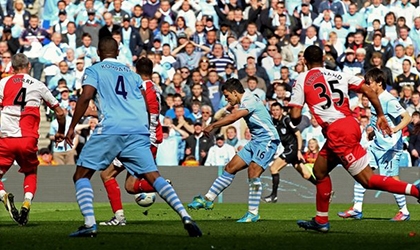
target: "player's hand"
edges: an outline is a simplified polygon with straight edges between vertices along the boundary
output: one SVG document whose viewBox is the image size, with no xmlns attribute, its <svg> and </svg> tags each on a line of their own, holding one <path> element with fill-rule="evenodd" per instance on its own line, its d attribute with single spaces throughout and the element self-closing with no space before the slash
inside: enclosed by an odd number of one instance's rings
<svg viewBox="0 0 420 250">
<path fill-rule="evenodd" d="M 210 136 L 210 134 L 213 129 L 213 124 L 212 126 L 211 124 L 207 126 L 203 131 L 204 135 L 209 138 Z"/>
<path fill-rule="evenodd" d="M 379 130 L 381 130 L 384 135 L 389 135 L 391 136 L 393 132 L 388 123 L 384 115 L 380 116 L 378 116 L 377 120 L 376 125 Z"/>
<path fill-rule="evenodd" d="M 59 133 L 57 132 L 54 137 L 55 137 L 54 139 L 55 143 L 55 147 L 57 147 L 59 143 L 63 142 L 65 139 L 65 135 L 61 133 Z"/>
<path fill-rule="evenodd" d="M 303 164 L 305 161 L 305 159 L 302 154 L 300 150 L 298 150 L 297 157 L 298 155 L 298 160 L 302 162 Z"/>
<path fill-rule="evenodd" d="M 65 137 L 65 140 L 66 144 L 71 145 L 69 146 L 73 147 L 73 140 L 75 136 L 75 133 L 73 128 L 69 128 L 69 129 Z"/>
</svg>

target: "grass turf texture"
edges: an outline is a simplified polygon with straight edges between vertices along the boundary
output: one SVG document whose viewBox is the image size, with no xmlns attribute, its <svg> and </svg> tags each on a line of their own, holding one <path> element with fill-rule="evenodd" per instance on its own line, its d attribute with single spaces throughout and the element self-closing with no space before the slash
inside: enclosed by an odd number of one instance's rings
<svg viewBox="0 0 420 250">
<path fill-rule="evenodd" d="M 76 203 L 36 203 L 32 205 L 28 225 L 22 228 L 12 221 L 5 210 L 0 210 L 0 225 L 1 249 L 114 249 L 271 249 L 277 248 L 286 249 L 321 249 L 325 250 L 334 249 L 420 249 L 420 205 L 410 205 L 411 220 L 407 222 L 390 222 L 389 219 L 393 217 L 397 211 L 396 205 L 368 204 L 364 206 L 364 220 L 341 219 L 335 214 L 348 208 L 350 204 L 332 204 L 330 211 L 331 231 L 326 234 L 310 231 L 306 231 L 296 225 L 296 219 L 309 219 L 313 216 L 315 211 L 314 204 L 262 204 L 260 209 L 261 221 L 256 223 L 242 224 L 236 222 L 247 210 L 247 204 L 215 204 L 214 211 L 189 211 L 203 232 L 203 238 L 189 238 L 178 217 L 166 204 L 155 204 L 147 209 L 139 207 L 135 204 L 125 204 L 125 213 L 128 221 L 127 225 L 122 227 L 108 226 L 99 226 L 98 236 L 94 238 L 69 238 L 68 234 L 77 229 L 83 221 Z M 105 203 L 95 203 L 95 210 L 98 223 L 110 219 L 112 215 L 109 205 Z M 410 232 L 417 232 L 413 237 Z"/>
</svg>

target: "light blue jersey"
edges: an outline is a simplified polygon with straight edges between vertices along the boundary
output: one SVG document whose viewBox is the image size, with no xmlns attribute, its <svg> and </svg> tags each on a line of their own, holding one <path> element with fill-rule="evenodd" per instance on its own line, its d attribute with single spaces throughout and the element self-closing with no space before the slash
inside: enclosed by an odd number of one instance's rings
<svg viewBox="0 0 420 250">
<path fill-rule="evenodd" d="M 98 109 L 99 122 L 94 131 L 95 134 L 112 134 L 116 135 L 133 134 L 140 134 L 149 135 L 148 122 L 148 117 L 145 102 L 140 90 L 142 89 L 142 81 L 139 75 L 135 73 L 128 67 L 119 62 L 115 59 L 108 58 L 86 69 L 82 85 L 89 85 L 95 88 L 97 91 L 94 101 Z"/>
<path fill-rule="evenodd" d="M 392 136 L 386 135 L 384 136 L 382 132 L 376 127 L 377 117 L 376 110 L 372 107 L 371 125 L 374 129 L 375 134 L 375 138 L 368 148 L 368 151 L 370 160 L 369 165 L 374 168 L 379 168 L 380 175 L 393 176 L 398 176 L 399 172 L 399 166 L 401 154 L 403 150 L 403 140 L 401 131 L 396 132 Z M 397 99 L 388 92 L 384 90 L 378 97 L 387 121 L 391 128 L 393 128 L 399 124 L 401 120 L 401 114 L 407 111 L 400 105 Z"/>
<path fill-rule="evenodd" d="M 249 91 L 245 91 L 242 97 L 239 109 L 245 109 L 249 111 L 249 114 L 246 116 L 244 118 L 250 130 L 252 136 L 252 140 L 260 141 L 263 140 L 280 141 L 279 136 L 275 128 L 270 115 L 263 103 L 258 97 Z"/>
<path fill-rule="evenodd" d="M 402 133 L 403 132 L 399 131 L 391 136 L 387 135 L 384 136 L 382 132 L 376 126 L 377 118 L 377 114 L 375 108 L 371 107 L 372 116 L 370 121 L 375 133 L 375 138 L 371 146 L 376 149 L 385 151 L 390 150 L 394 150 L 399 151 L 403 150 L 403 144 Z M 400 104 L 396 98 L 388 92 L 386 90 L 378 96 L 382 108 L 388 123 L 392 129 L 399 124 L 401 120 L 401 114 L 407 111 L 403 108 Z"/>
</svg>

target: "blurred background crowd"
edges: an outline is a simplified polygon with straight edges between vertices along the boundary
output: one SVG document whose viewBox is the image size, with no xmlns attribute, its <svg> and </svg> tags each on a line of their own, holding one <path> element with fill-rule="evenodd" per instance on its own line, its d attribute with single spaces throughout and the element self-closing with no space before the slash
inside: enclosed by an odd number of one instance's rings
<svg viewBox="0 0 420 250">
<path fill-rule="evenodd" d="M 268 110 L 273 102 L 280 103 L 286 116 L 293 83 L 298 74 L 306 70 L 302 60 L 303 50 L 310 45 L 318 45 L 325 51 L 325 67 L 361 76 L 373 66 L 381 69 L 386 73 L 388 90 L 396 97 L 412 116 L 412 122 L 404 131 L 406 149 L 400 166 L 418 166 L 420 147 L 420 79 L 420 9 L 418 0 L 381 1 L 343 0 L 175 0 L 0 0 L 0 64 L 1 78 L 13 74 L 10 59 L 13 54 L 21 52 L 29 57 L 32 67 L 31 75 L 45 83 L 71 117 L 81 90 L 81 84 L 85 68 L 99 61 L 96 49 L 99 39 L 110 35 L 119 42 L 120 50 L 118 60 L 130 67 L 142 56 L 150 58 L 154 63 L 153 81 L 160 87 L 162 94 L 161 102 L 162 106 L 161 121 L 164 126 L 164 139 L 158 150 L 157 165 L 172 165 L 195 166 L 200 165 L 217 166 L 226 164 L 233 156 L 251 137 L 244 121 L 240 120 L 218 131 L 210 138 L 203 136 L 202 130 L 210 123 L 238 109 L 227 105 L 219 88 L 231 77 L 240 79 L 244 87 L 256 94 L 266 103 Z M 89 115 L 97 108 L 92 104 L 86 113 L 86 117 L 77 128 L 78 135 L 73 149 L 63 146 L 42 148 L 39 153 L 41 165 L 72 164 L 99 121 Z M 299 126 L 304 142 L 303 150 L 308 161 L 313 160 L 325 141 L 320 128 L 306 107 L 304 119 Z M 366 97 L 352 93 L 350 105 L 364 132 L 368 126 L 370 117 L 370 104 Z M 54 135 L 57 127 L 50 110 L 46 110 L 50 136 Z M 365 132 L 362 144 L 367 146 L 369 142 Z"/>
</svg>

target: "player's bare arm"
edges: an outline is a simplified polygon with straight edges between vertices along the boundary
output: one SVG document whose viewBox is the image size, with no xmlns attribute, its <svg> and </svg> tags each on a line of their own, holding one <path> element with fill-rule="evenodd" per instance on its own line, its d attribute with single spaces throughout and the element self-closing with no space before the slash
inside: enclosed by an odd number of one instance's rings
<svg viewBox="0 0 420 250">
<path fill-rule="evenodd" d="M 224 117 L 216 122 L 211 124 L 204 129 L 204 131 L 203 131 L 206 136 L 209 136 L 210 132 L 214 129 L 219 128 L 223 126 L 228 125 L 232 123 L 249 114 L 249 111 L 245 109 L 240 109 L 233 113 Z"/>
<path fill-rule="evenodd" d="M 73 146 L 73 140 L 75 135 L 74 131 L 75 127 L 85 113 L 85 112 L 89 105 L 90 100 L 94 98 L 94 96 L 96 93 L 96 89 L 92 86 L 88 85 L 84 85 L 83 87 L 83 91 L 79 99 L 78 99 L 70 126 L 65 138 L 66 143 L 70 145 L 71 146 Z"/>
<path fill-rule="evenodd" d="M 376 93 L 368 86 L 364 84 L 363 84 L 359 91 L 364 94 L 365 94 L 375 109 L 377 113 L 377 121 L 376 126 L 385 134 L 391 135 L 393 133 L 384 115 L 380 102 Z"/>
<path fill-rule="evenodd" d="M 401 130 L 408 125 L 411 121 L 411 117 L 407 111 L 405 111 L 405 112 L 401 114 L 402 119 L 401 120 L 399 124 L 392 129 L 393 133 L 395 133 Z"/>
<path fill-rule="evenodd" d="M 55 136 L 56 145 L 56 147 L 58 143 L 63 141 L 64 139 L 65 128 L 66 120 L 66 116 L 64 110 L 58 105 L 53 108 L 53 109 L 55 113 L 58 124 L 58 130 Z"/>
<path fill-rule="evenodd" d="M 148 116 L 148 121 L 150 127 L 151 122 L 150 109 L 147 101 L 145 100 L 147 100 L 146 93 L 144 89 L 141 89 L 141 93 L 145 102 L 145 104 Z"/>
<path fill-rule="evenodd" d="M 305 161 L 301 151 L 302 151 L 302 146 L 303 142 L 302 141 L 302 137 L 300 132 L 299 130 L 295 132 L 296 138 L 297 138 L 298 150 L 297 154 L 298 156 L 298 160 L 299 160 L 303 162 Z"/>
</svg>

